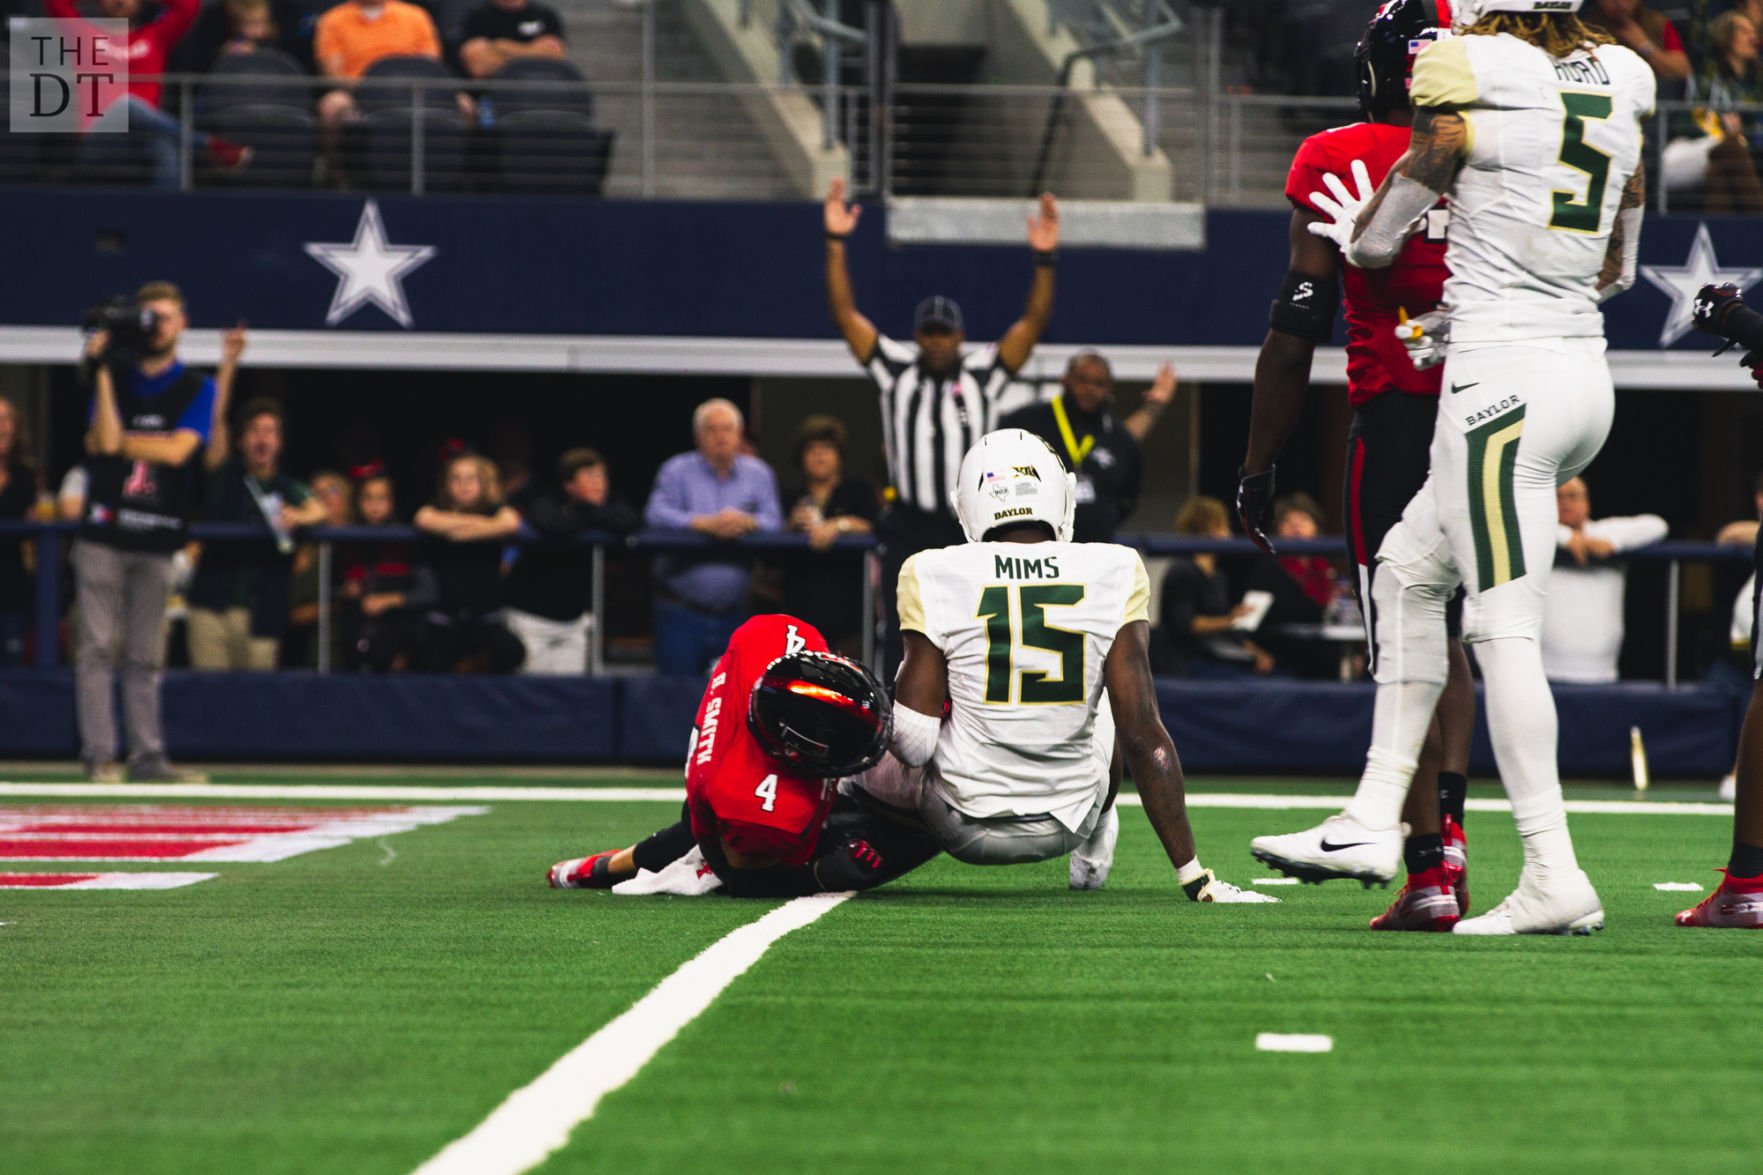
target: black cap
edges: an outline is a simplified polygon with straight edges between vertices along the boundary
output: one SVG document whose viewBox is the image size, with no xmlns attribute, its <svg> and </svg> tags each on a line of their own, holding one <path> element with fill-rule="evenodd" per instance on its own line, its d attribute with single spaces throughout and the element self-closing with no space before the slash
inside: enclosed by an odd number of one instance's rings
<svg viewBox="0 0 1763 1175">
<path fill-rule="evenodd" d="M 933 327 L 939 327 L 958 333 L 964 333 L 964 324 L 961 309 L 954 300 L 942 295 L 933 295 L 920 302 L 915 312 L 914 332 Z"/>
</svg>

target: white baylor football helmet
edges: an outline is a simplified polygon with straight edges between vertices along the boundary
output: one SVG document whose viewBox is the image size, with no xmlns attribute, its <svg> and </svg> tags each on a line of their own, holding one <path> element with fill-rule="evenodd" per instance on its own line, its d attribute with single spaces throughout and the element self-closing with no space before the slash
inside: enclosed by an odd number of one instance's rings
<svg viewBox="0 0 1763 1175">
<path fill-rule="evenodd" d="M 953 497 L 957 516 L 969 541 L 978 542 L 992 529 L 1029 521 L 1042 522 L 1052 528 L 1057 541 L 1071 541 L 1076 497 L 1075 476 L 1066 470 L 1059 457 L 1043 439 L 1022 429 L 1003 429 L 987 433 L 963 456 Z"/>
<path fill-rule="evenodd" d="M 1450 4 L 1450 20 L 1453 28 L 1462 29 L 1473 25 L 1485 16 L 1493 13 L 1552 14 L 1574 14 L 1581 9 L 1583 0 L 1453 0 Z"/>
</svg>

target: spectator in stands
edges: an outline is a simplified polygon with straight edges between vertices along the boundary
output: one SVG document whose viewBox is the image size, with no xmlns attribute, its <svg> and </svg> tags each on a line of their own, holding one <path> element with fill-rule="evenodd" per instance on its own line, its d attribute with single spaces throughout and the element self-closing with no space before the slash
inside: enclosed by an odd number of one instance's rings
<svg viewBox="0 0 1763 1175">
<path fill-rule="evenodd" d="M 424 665 L 432 672 L 473 672 L 510 673 L 521 666 L 525 649 L 499 618 L 503 603 L 502 542 L 520 530 L 520 515 L 503 501 L 495 464 L 482 456 L 462 453 L 445 465 L 435 501 L 416 512 L 415 527 L 429 534 L 418 557 L 433 569 L 438 598 L 429 612 L 423 652 Z"/>
<path fill-rule="evenodd" d="M 787 529 L 806 536 L 815 553 L 784 559 L 783 611 L 813 623 L 834 650 L 851 655 L 861 654 L 863 627 L 867 619 L 862 609 L 862 556 L 823 554 L 841 536 L 870 534 L 879 509 L 875 486 L 866 478 L 845 476 L 844 463 L 849 437 L 845 424 L 830 415 L 805 417 L 795 434 L 794 453 L 800 482 L 788 488 L 781 500 L 791 504 Z"/>
<path fill-rule="evenodd" d="M 1672 88 L 1690 77 L 1691 64 L 1682 39 L 1671 21 L 1639 0 L 1588 0 L 1580 14 L 1582 21 L 1591 27 L 1602 30 L 1636 53 L 1651 66 L 1660 83 Z"/>
<path fill-rule="evenodd" d="M 1166 363 L 1160 369 L 1143 406 L 1122 422 L 1111 410 L 1115 382 L 1111 366 L 1099 352 L 1084 349 L 1069 359 L 1060 392 L 1050 401 L 1025 407 L 1003 417 L 999 427 L 1026 429 L 1045 440 L 1077 476 L 1074 542 L 1112 542 L 1117 527 L 1136 507 L 1143 472 L 1139 444 L 1177 390 L 1174 367 Z"/>
<path fill-rule="evenodd" d="M 351 545 L 343 556 L 338 620 L 341 638 L 347 650 L 345 663 L 358 671 L 382 673 L 406 670 L 417 659 L 424 645 L 427 611 L 440 600 L 433 568 L 416 561 L 413 545 L 405 540 Z M 370 528 L 399 526 L 392 482 L 382 469 L 372 468 L 359 479 L 355 500 L 361 526 Z"/>
<path fill-rule="evenodd" d="M 1275 659 L 1233 625 L 1252 611 L 1245 603 L 1232 604 L 1228 583 L 1218 568 L 1216 554 L 1206 553 L 1174 558 L 1162 582 L 1157 640 L 1159 672 L 1199 677 L 1221 677 L 1253 673 L 1265 675 L 1275 670 Z M 1204 495 L 1191 498 L 1176 517 L 1175 530 L 1178 535 L 1224 540 L 1231 537 L 1228 514 L 1222 501 Z"/>
<path fill-rule="evenodd" d="M 164 656 L 164 623 L 173 554 L 183 546 L 191 508 L 199 452 L 214 429 L 215 382 L 186 369 L 176 351 L 187 321 L 181 292 L 168 282 L 151 282 L 136 292 L 135 305 L 153 315 L 153 331 L 138 353 L 112 353 L 107 332 L 94 332 L 84 348 L 96 387 L 85 444 L 89 477 L 83 523 L 71 557 L 77 575 L 78 636 L 76 695 L 84 771 L 89 781 L 108 782 L 121 778 L 115 763 L 114 676 L 120 664 L 130 752 L 128 774 L 134 781 L 199 782 L 205 777 L 173 766 L 166 757 L 160 720 L 159 689 Z"/>
<path fill-rule="evenodd" d="M 162 86 L 158 76 L 167 73 L 172 50 L 191 28 L 201 0 L 165 0 L 143 19 L 143 0 L 99 0 L 97 7 L 100 18 L 130 21 L 129 32 L 121 53 L 128 61 L 129 79 L 127 90 L 112 99 L 100 92 L 107 103 L 96 123 L 127 121 L 128 133 L 138 138 L 150 156 L 153 182 L 158 187 L 178 187 L 181 175 L 180 154 L 183 131 L 178 119 L 161 110 Z M 191 146 L 204 152 L 210 166 L 218 170 L 235 170 L 249 163 L 250 149 L 199 131 L 192 131 Z M 48 15 L 74 27 L 85 25 L 74 0 L 44 0 Z"/>
<path fill-rule="evenodd" d="M 539 536 L 539 541 L 522 549 L 510 574 L 507 587 L 506 622 L 527 650 L 523 672 L 535 674 L 581 674 L 586 668 L 589 630 L 596 618 L 590 613 L 592 550 L 578 541 L 584 533 L 599 531 L 621 536 L 634 532 L 641 524 L 634 508 L 612 494 L 607 467 L 599 453 L 586 447 L 565 451 L 558 463 L 558 489 L 536 496 L 524 512 L 525 523 Z"/>
<path fill-rule="evenodd" d="M 289 594 L 289 620 L 283 644 L 282 662 L 285 666 L 317 667 L 320 608 L 320 570 L 319 543 L 308 541 L 299 545 L 295 551 Z M 354 524 L 353 487 L 347 478 L 335 471 L 323 470 L 312 474 L 310 485 L 313 497 L 324 506 L 323 526 L 346 527 Z M 342 646 L 334 623 L 331 627 L 332 643 L 330 665 L 339 665 Z M 335 600 L 331 603 L 335 617 Z"/>
<path fill-rule="evenodd" d="M 0 395 L 0 521 L 23 521 L 35 511 L 41 487 L 16 403 Z M 25 540 L 15 537 L 0 537 L 0 668 L 23 664 L 23 648 L 31 617 L 34 586 L 26 571 L 24 556 Z"/>
<path fill-rule="evenodd" d="M 304 5 L 291 0 L 221 0 L 204 4 L 192 29 L 175 51 L 172 61 L 177 72 L 208 72 L 225 56 L 273 50 L 286 54 L 305 69 L 311 70 L 311 36 L 318 14 L 308 14 Z"/>
<path fill-rule="evenodd" d="M 1245 584 L 1249 592 L 1265 592 L 1272 599 L 1257 630 L 1259 643 L 1278 661 L 1280 668 L 1308 678 L 1329 678 L 1339 674 L 1338 657 L 1316 636 L 1298 636 L 1280 631 L 1287 626 L 1320 626 L 1337 594 L 1335 570 L 1328 558 L 1318 555 L 1261 555 L 1257 559 Z M 1274 503 L 1275 536 L 1279 539 L 1305 541 L 1319 538 L 1323 514 L 1317 502 L 1307 494 L 1296 493 Z"/>
<path fill-rule="evenodd" d="M 325 154 L 333 161 L 342 126 L 359 117 L 352 86 L 374 62 L 390 56 L 417 56 L 441 60 L 441 42 L 428 11 L 405 0 L 345 0 L 319 17 L 314 38 L 314 57 L 320 74 L 340 84 L 320 97 L 318 111 Z M 472 114 L 469 99 L 460 95 L 461 113 L 468 117 Z"/>
<path fill-rule="evenodd" d="M 1624 634 L 1624 598 L 1626 570 L 1617 555 L 1664 539 L 1668 525 L 1657 515 L 1591 519 L 1586 482 L 1577 476 L 1557 488 L 1559 546 L 1543 620 L 1541 649 L 1547 676 L 1553 681 L 1580 683 L 1608 683 L 1618 681 L 1618 660 Z"/>
<path fill-rule="evenodd" d="M 467 14 L 461 30 L 460 61 L 466 73 L 473 78 L 491 77 L 511 60 L 529 57 L 563 58 L 567 53 L 561 20 L 553 9 L 529 0 L 488 0 Z"/>
<path fill-rule="evenodd" d="M 1763 212 L 1763 181 L 1759 177 L 1757 151 L 1758 117 L 1741 113 L 1736 107 L 1763 102 L 1763 67 L 1759 63 L 1759 28 L 1752 18 L 1734 9 L 1714 19 L 1710 31 L 1711 52 L 1690 81 L 1689 100 L 1697 105 L 1691 115 L 1677 119 L 1663 158 L 1664 180 L 1669 190 L 1680 193 L 1702 188 L 1707 212 Z"/>
<path fill-rule="evenodd" d="M 719 656 L 746 614 L 753 559 L 725 545 L 748 534 L 781 530 L 781 512 L 774 474 L 762 460 L 741 453 L 744 417 L 734 404 L 718 397 L 699 404 L 692 417 L 696 449 L 670 458 L 659 470 L 645 509 L 645 524 L 655 528 L 689 529 L 716 541 L 706 553 L 669 553 L 656 558 L 656 590 L 653 609 L 656 664 L 660 673 L 698 676 Z"/>
<path fill-rule="evenodd" d="M 208 447 L 208 521 L 246 524 L 264 532 L 262 541 L 211 541 L 204 544 L 188 594 L 190 655 L 193 668 L 207 670 L 274 670 L 290 612 L 289 595 L 295 529 L 324 523 L 327 509 L 306 487 L 280 470 L 284 420 L 282 408 L 272 400 L 260 399 L 247 403 L 240 412 L 238 452 L 232 452 L 225 417 L 217 417 Z"/>
</svg>

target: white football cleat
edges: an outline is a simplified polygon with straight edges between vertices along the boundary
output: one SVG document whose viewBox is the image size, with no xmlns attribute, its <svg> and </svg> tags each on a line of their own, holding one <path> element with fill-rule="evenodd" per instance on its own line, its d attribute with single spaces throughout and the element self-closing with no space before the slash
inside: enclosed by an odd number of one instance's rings
<svg viewBox="0 0 1763 1175">
<path fill-rule="evenodd" d="M 1720 781 L 1717 792 L 1717 799 L 1721 802 L 1736 802 L 1736 774 L 1728 773 Z"/>
<path fill-rule="evenodd" d="M 1100 890 L 1110 874 L 1119 834 L 1118 808 L 1110 807 L 1101 817 L 1095 830 L 1085 842 L 1071 852 L 1069 860 L 1069 888 L 1073 890 Z"/>
<path fill-rule="evenodd" d="M 1368 889 L 1373 883 L 1387 885 L 1401 867 L 1402 833 L 1400 826 L 1379 830 L 1367 829 L 1343 814 L 1328 818 L 1321 825 L 1293 834 L 1257 837 L 1251 843 L 1251 855 L 1283 873 L 1311 885 L 1338 878 L 1358 880 Z"/>
<path fill-rule="evenodd" d="M 1605 918 L 1600 899 L 1583 871 L 1577 869 L 1573 874 L 1552 882 L 1545 888 L 1521 876 L 1519 887 L 1486 914 L 1458 921 L 1452 932 L 1460 935 L 1503 936 L 1526 934 L 1587 935 L 1604 927 Z"/>
</svg>

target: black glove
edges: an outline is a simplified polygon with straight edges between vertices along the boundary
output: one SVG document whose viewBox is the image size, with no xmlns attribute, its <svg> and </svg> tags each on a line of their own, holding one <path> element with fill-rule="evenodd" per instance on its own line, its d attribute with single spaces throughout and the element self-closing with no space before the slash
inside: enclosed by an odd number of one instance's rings
<svg viewBox="0 0 1763 1175">
<path fill-rule="evenodd" d="M 1735 285 L 1728 283 L 1723 285 L 1706 284 L 1698 291 L 1693 304 L 1693 325 L 1700 330 L 1725 337 L 1722 325 L 1734 306 L 1743 306 L 1743 300 L 1739 288 Z"/>
<path fill-rule="evenodd" d="M 1265 532 L 1271 521 L 1271 506 L 1275 491 L 1275 465 L 1262 472 L 1250 475 L 1239 466 L 1239 482 L 1236 499 L 1236 508 L 1239 520 L 1246 535 L 1261 549 L 1270 554 L 1275 553 L 1273 545 Z"/>
</svg>

